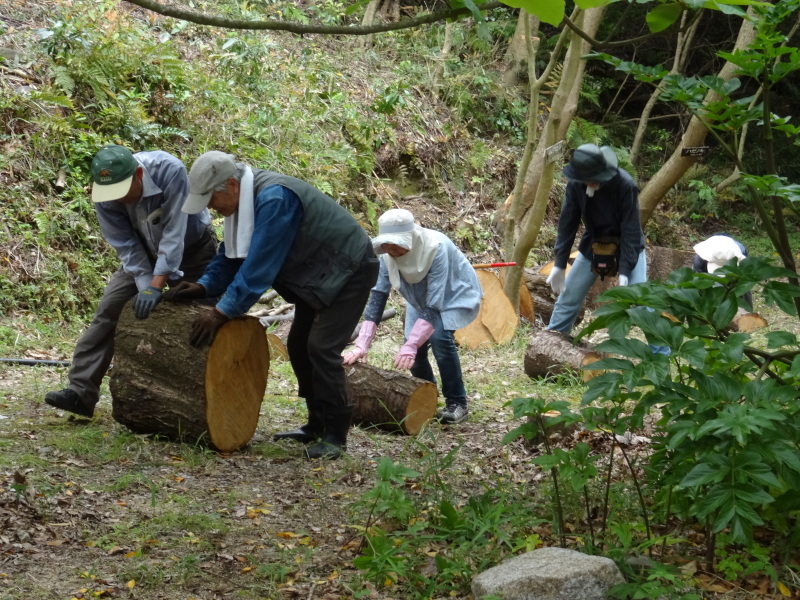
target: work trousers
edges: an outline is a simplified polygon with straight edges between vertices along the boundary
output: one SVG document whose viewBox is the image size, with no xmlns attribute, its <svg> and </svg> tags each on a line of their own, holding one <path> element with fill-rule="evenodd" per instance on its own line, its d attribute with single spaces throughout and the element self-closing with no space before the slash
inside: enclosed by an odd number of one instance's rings
<svg viewBox="0 0 800 600">
<path fill-rule="evenodd" d="M 126 303 L 132 300 L 139 291 L 134 278 L 120 267 L 111 277 L 98 304 L 93 319 L 76 344 L 69 373 L 69 388 L 79 394 L 86 408 L 95 406 L 99 400 L 100 386 L 113 358 L 115 333 L 119 317 Z M 216 237 L 208 230 L 200 240 L 184 251 L 184 256 L 180 269 L 185 274 L 180 281 L 196 282 L 202 275 L 206 266 L 216 254 Z M 170 285 L 175 285 L 179 281 L 171 281 Z"/>
<path fill-rule="evenodd" d="M 298 395 L 306 400 L 309 411 L 309 422 L 327 428 L 332 417 L 348 411 L 350 407 L 341 353 L 349 342 L 362 314 L 372 288 L 377 281 L 379 262 L 369 244 L 366 257 L 329 305 L 318 310 L 289 291 L 274 287 L 283 298 L 295 304 L 295 313 L 287 339 L 287 349 L 292 367 L 298 382 Z"/>
<path fill-rule="evenodd" d="M 428 352 L 432 351 L 438 367 L 441 380 L 441 389 L 447 407 L 455 404 L 463 406 L 467 405 L 466 395 L 459 356 L 454 337 L 453 331 L 444 329 L 439 315 L 437 314 L 432 335 L 417 351 L 414 363 L 410 371 L 413 376 L 425 380 L 436 383 L 432 367 L 428 358 Z"/>
<path fill-rule="evenodd" d="M 591 260 L 579 252 L 571 268 L 566 276 L 565 289 L 558 297 L 547 329 L 560 332 L 569 335 L 585 298 L 598 276 L 591 269 Z M 642 250 L 636 264 L 629 277 L 629 285 L 646 282 L 646 257 L 645 250 Z M 671 354 L 668 347 L 650 345 L 652 351 L 657 354 Z"/>
</svg>

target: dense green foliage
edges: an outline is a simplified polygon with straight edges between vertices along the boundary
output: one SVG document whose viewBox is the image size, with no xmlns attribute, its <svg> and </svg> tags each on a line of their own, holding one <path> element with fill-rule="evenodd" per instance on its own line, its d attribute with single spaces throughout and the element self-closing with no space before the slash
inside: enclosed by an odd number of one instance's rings
<svg viewBox="0 0 800 600">
<path fill-rule="evenodd" d="M 446 207 L 470 192 L 486 198 L 507 193 L 510 168 L 508 146 L 520 142 L 525 105 L 499 83 L 499 74 L 488 69 L 495 50 L 468 28 L 459 31 L 457 44 L 465 55 L 439 60 L 442 26 L 378 37 L 372 49 L 361 50 L 361 40 L 295 39 L 287 35 L 219 31 L 161 18 L 144 18 L 112 0 L 56 5 L 54 10 L 29 14 L 47 24 L 24 41 L 16 31 L 6 33 L 17 42 L 27 42 L 26 58 L 42 76 L 36 85 L 18 86 L 2 80 L 0 168 L 8 174 L 0 195 L 4 228 L 0 233 L 4 245 L 13 240 L 0 271 L 0 309 L 68 317 L 89 311 L 105 277 L 116 263 L 101 238 L 88 196 L 88 165 L 97 149 L 106 142 L 122 143 L 134 151 L 161 149 L 174 153 L 189 165 L 197 155 L 212 148 L 229 151 L 253 164 L 304 178 L 347 206 L 370 228 L 377 213 L 403 194 L 420 193 Z M 304 18 L 334 18 L 341 6 L 316 4 Z M 512 21 L 494 22 L 487 30 L 501 39 L 513 33 Z M 66 187 L 59 194 L 54 188 L 60 168 L 66 172 Z M 386 51 L 406 53 L 415 60 L 385 60 Z M 441 83 L 434 81 L 433 71 L 440 62 L 448 74 Z M 297 13 L 291 4 L 269 6 L 270 11 Z M 244 8 L 244 16 L 259 16 L 263 7 Z"/>
</svg>

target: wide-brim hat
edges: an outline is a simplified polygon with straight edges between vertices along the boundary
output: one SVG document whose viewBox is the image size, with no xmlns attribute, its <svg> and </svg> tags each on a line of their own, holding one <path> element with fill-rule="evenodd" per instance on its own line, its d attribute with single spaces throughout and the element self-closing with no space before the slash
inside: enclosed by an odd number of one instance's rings
<svg viewBox="0 0 800 600">
<path fill-rule="evenodd" d="M 416 227 L 413 215 L 410 211 L 403 209 L 392 209 L 385 212 L 378 220 L 379 230 L 379 235 L 372 240 L 373 248 L 376 253 L 383 253 L 382 244 L 393 244 L 411 251 L 413 237 L 412 233 Z"/>
<path fill-rule="evenodd" d="M 568 179 L 589 183 L 605 183 L 612 179 L 618 172 L 618 159 L 612 148 L 608 146 L 599 147 L 594 144 L 583 144 L 575 150 L 570 161 L 563 169 L 563 173 Z"/>
</svg>

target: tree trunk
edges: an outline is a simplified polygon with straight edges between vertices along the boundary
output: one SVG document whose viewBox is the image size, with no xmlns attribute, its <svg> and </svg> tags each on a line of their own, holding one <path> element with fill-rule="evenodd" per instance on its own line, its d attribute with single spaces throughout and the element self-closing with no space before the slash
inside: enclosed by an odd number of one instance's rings
<svg viewBox="0 0 800 600">
<path fill-rule="evenodd" d="M 653 213 L 658 203 L 695 162 L 694 158 L 681 156 L 682 148 L 704 145 L 708 130 L 698 118 L 692 116 L 679 145 L 667 161 L 644 187 L 639 195 L 641 221 L 643 228 Z M 754 23 L 747 19 L 742 19 L 738 37 L 733 52 L 746 48 L 755 36 Z M 738 67 L 730 62 L 726 62 L 717 76 L 725 81 L 730 80 L 735 74 Z M 710 90 L 705 99 L 706 103 L 719 100 L 719 94 Z"/>
<path fill-rule="evenodd" d="M 162 302 L 146 320 L 136 319 L 129 304 L 122 312 L 116 331 L 114 364 L 110 377 L 113 419 L 137 433 L 156 434 L 190 443 L 202 441 L 221 451 L 228 452 L 239 449 L 248 443 L 257 427 L 260 407 L 266 387 L 270 359 L 267 337 L 257 318 L 248 317 L 233 319 L 220 328 L 211 346 L 198 349 L 189 345 L 188 339 L 192 324 L 198 315 L 210 308 L 204 306 Z"/>
<path fill-rule="evenodd" d="M 583 381 L 587 381 L 599 373 L 596 371 L 582 370 L 584 366 L 601 359 L 603 355 L 594 351 L 590 345 L 583 343 L 575 345 L 566 337 L 556 332 L 544 331 L 538 331 L 533 334 L 525 353 L 524 362 L 524 370 L 529 377 L 536 378 L 567 373 L 577 373 L 582 374 Z"/>
<path fill-rule="evenodd" d="M 533 159 L 529 164 L 518 203 L 506 201 L 505 205 L 498 211 L 498 223 L 510 218 L 514 227 L 513 244 L 506 243 L 504 256 L 506 260 L 516 262 L 518 266 L 510 268 L 504 287 L 506 293 L 512 300 L 512 305 L 516 306 L 523 267 L 531 250 L 536 243 L 550 198 L 556 162 L 545 162 L 545 150 L 566 138 L 568 127 L 575 113 L 586 64 L 584 56 L 590 49 L 588 42 L 573 35 L 563 62 L 562 74 L 551 104 L 551 110 L 539 138 Z M 597 7 L 578 12 L 575 23 L 592 38 L 596 34 L 606 7 Z"/>
<path fill-rule="evenodd" d="M 434 417 L 438 400 L 438 389 L 433 383 L 411 376 L 403 372 L 385 370 L 363 363 L 357 363 L 345 366 L 349 394 L 354 405 L 354 423 L 376 426 L 385 430 L 415 435 L 420 431 L 424 424 Z"/>
</svg>

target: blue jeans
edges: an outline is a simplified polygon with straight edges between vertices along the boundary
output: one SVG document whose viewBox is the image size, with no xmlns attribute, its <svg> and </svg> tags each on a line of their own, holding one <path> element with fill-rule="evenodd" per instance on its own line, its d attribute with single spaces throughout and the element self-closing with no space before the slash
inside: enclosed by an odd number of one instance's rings
<svg viewBox="0 0 800 600">
<path fill-rule="evenodd" d="M 598 277 L 591 269 L 591 261 L 579 252 L 571 268 L 566 276 L 564 292 L 558 296 L 549 324 L 547 329 L 570 334 L 582 304 L 591 287 Z M 642 249 L 637 263 L 631 273 L 628 281 L 630 285 L 647 281 L 646 274 L 646 254 Z M 667 347 L 650 345 L 653 353 L 669 355 L 671 350 Z"/>
<path fill-rule="evenodd" d="M 447 405 L 456 404 L 467 406 L 466 392 L 464 387 L 460 361 L 454 337 L 453 331 L 444 329 L 440 318 L 436 318 L 432 335 L 417 351 L 415 361 L 410 371 L 413 376 L 437 384 L 428 357 L 428 353 L 431 349 L 437 363 L 442 381 L 441 390 Z"/>
</svg>

